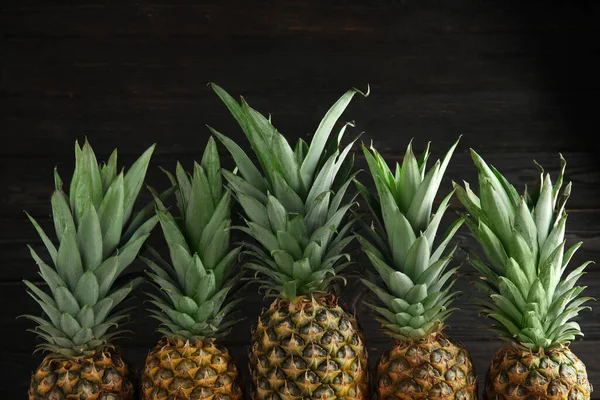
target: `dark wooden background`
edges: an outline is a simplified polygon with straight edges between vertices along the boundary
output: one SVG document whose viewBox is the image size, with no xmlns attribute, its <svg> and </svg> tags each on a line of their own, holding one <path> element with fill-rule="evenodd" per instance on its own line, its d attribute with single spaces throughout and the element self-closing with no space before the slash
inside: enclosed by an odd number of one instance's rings
<svg viewBox="0 0 600 400">
<path fill-rule="evenodd" d="M 190 167 L 193 159 L 198 159 L 208 137 L 206 122 L 247 145 L 241 133 L 206 82 L 215 81 L 234 94 L 243 94 L 257 110 L 272 113 L 275 125 L 291 139 L 310 136 L 328 107 L 348 88 L 372 86 L 370 98 L 355 98 L 344 118 L 356 120 L 356 132 L 364 131 L 363 140 L 374 143 L 390 162 L 400 161 L 406 144 L 413 137 L 418 151 L 431 139 L 436 158 L 462 133 L 463 139 L 447 173 L 441 192 L 448 192 L 451 180 L 476 179 L 467 149 L 473 147 L 520 188 L 536 179 L 533 158 L 555 173 L 559 166 L 558 151 L 568 159 L 567 179 L 573 181 L 573 193 L 569 204 L 568 243 L 585 240 L 572 265 L 599 258 L 600 232 L 600 175 L 596 158 L 598 99 L 598 6 L 592 2 L 436 0 L 313 1 L 113 1 L 7 0 L 0 7 L 0 131 L 3 139 L 0 148 L 0 266 L 0 399 L 24 398 L 29 378 L 42 356 L 30 354 L 37 341 L 27 320 L 14 320 L 18 314 L 38 312 L 35 304 L 25 293 L 22 278 L 38 281 L 36 265 L 29 257 L 25 244 L 40 248 L 40 241 L 21 210 L 25 209 L 51 230 L 49 198 L 53 188 L 52 169 L 56 164 L 67 182 L 73 165 L 73 141 L 88 136 L 100 158 L 105 159 L 113 147 L 119 147 L 121 163 L 128 163 L 151 143 L 158 142 L 148 180 L 156 188 L 167 185 L 157 166 L 173 169 L 176 159 Z M 470 267 L 465 262 L 458 287 L 466 293 L 456 303 L 462 310 L 451 317 L 448 333 L 466 344 L 474 359 L 481 383 L 490 359 L 501 343 L 478 327 L 484 324 L 468 301 Z M 586 336 L 571 346 L 587 365 L 591 382 L 600 389 L 600 361 L 594 351 L 600 350 L 599 306 L 579 319 Z M 145 315 L 141 290 L 131 338 L 120 342 L 124 354 L 140 369 L 146 352 L 156 343 L 155 321 Z M 251 327 L 265 302 L 250 289 L 243 311 L 247 318 L 226 341 L 246 374 L 246 354 Z M 389 344 L 359 301 L 356 306 L 368 339 L 372 366 Z M 600 271 L 593 265 L 584 279 L 589 295 L 600 297 Z M 362 294 L 352 280 L 344 296 L 350 303 Z M 473 242 L 464 228 L 459 234 L 466 245 Z M 364 167 L 364 160 L 357 154 L 357 167 Z M 152 239 L 161 246 L 160 234 Z M 131 270 L 142 271 L 139 262 Z"/>
</svg>

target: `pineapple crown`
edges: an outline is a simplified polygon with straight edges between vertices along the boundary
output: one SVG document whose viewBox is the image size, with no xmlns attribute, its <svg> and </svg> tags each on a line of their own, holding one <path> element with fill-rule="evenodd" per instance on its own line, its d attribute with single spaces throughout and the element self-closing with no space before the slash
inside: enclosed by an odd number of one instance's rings
<svg viewBox="0 0 600 400">
<path fill-rule="evenodd" d="M 331 107 L 322 120 L 310 144 L 299 138 L 294 150 L 268 119 L 249 106 L 243 98 L 239 104 L 223 89 L 213 84 L 213 88 L 235 118 L 246 135 L 262 169 L 262 173 L 240 147 L 227 137 L 210 128 L 231 153 L 241 176 L 227 171 L 222 172 L 233 190 L 247 217 L 246 226 L 240 228 L 256 240 L 261 246 L 248 244 L 249 253 L 256 260 L 245 265 L 267 278 L 259 282 L 268 296 L 274 294 L 292 299 L 299 295 L 305 295 L 329 290 L 332 282 L 340 271 L 350 263 L 350 257 L 342 251 L 353 238 L 350 234 L 352 221 L 346 221 L 346 214 L 353 202 L 343 202 L 346 191 L 353 177 L 349 174 L 353 164 L 353 156 L 347 157 L 354 141 L 340 152 L 339 145 L 348 124 L 344 125 L 337 136 L 329 139 L 335 123 L 356 93 L 364 94 L 355 89 L 349 90 Z"/>
<path fill-rule="evenodd" d="M 162 296 L 149 295 L 157 309 L 151 310 L 152 316 L 163 324 L 159 331 L 168 337 L 179 337 L 190 340 L 195 337 L 212 338 L 223 337 L 238 320 L 229 318 L 236 305 L 243 299 L 230 300 L 228 293 L 240 280 L 240 275 L 232 276 L 233 269 L 242 247 L 230 249 L 230 218 L 232 198 L 230 190 L 223 190 L 219 158 L 215 142 L 211 136 L 207 145 L 200 164 L 195 163 L 193 174 L 187 174 L 178 162 L 175 175 L 165 171 L 175 189 L 179 215 L 177 219 L 168 211 L 158 196 L 155 196 L 157 214 L 169 249 L 171 262 L 167 262 L 153 249 L 148 247 L 153 259 L 143 258 L 152 271 L 148 274 L 154 283 L 162 292 Z"/>
<path fill-rule="evenodd" d="M 561 154 L 561 168 L 554 186 L 549 175 L 536 163 L 540 171 L 539 187 L 530 195 L 526 189 L 523 195 L 519 195 L 514 187 L 493 167 L 488 166 L 475 151 L 470 151 L 478 172 L 480 198 L 475 194 L 465 181 L 464 188 L 454 183 L 458 197 L 468 212 L 467 225 L 483 249 L 487 263 L 471 251 L 470 262 L 482 276 L 477 284 L 490 298 L 480 300 L 484 313 L 494 321 L 492 330 L 508 340 L 514 340 L 526 347 L 534 349 L 549 348 L 571 341 L 578 335 L 582 335 L 579 324 L 571 320 L 582 310 L 589 307 L 583 306 L 591 297 L 578 297 L 585 287 L 575 286 L 590 261 L 575 269 L 562 279 L 570 260 L 582 243 L 577 243 L 565 251 L 565 227 L 567 216 L 565 205 L 571 190 L 570 183 L 561 191 L 566 163 Z"/>
<path fill-rule="evenodd" d="M 119 305 L 143 279 L 139 278 L 132 279 L 117 288 L 113 288 L 115 281 L 134 260 L 158 219 L 154 214 L 151 203 L 132 218 L 133 209 L 143 183 L 154 145 L 147 149 L 128 170 L 117 173 L 117 149 L 113 152 L 107 163 L 100 166 L 92 148 L 86 140 L 82 148 L 75 142 L 75 155 L 76 163 L 68 196 L 63 190 L 62 180 L 55 168 L 55 190 L 51 198 L 54 225 L 58 242 L 58 249 L 34 218 L 27 214 L 47 249 L 51 262 L 47 263 L 29 246 L 31 254 L 39 267 L 39 274 L 50 290 L 50 294 L 28 280 L 24 281 L 32 298 L 39 304 L 48 319 L 31 315 L 24 315 L 38 324 L 33 331 L 46 341 L 37 349 L 52 351 L 69 357 L 87 353 L 108 345 L 108 341 L 124 331 L 111 332 L 110 329 L 128 317 L 125 310 L 114 312 L 115 307 Z"/>
<path fill-rule="evenodd" d="M 395 174 L 391 171 L 384 159 L 373 147 L 362 146 L 378 195 L 372 195 L 364 185 L 356 181 L 357 188 L 368 204 L 374 220 L 371 226 L 361 221 L 364 234 L 358 236 L 362 249 L 374 266 L 378 276 L 372 276 L 361 281 L 377 296 L 384 307 L 369 303 L 365 303 L 382 317 L 375 317 L 381 322 L 386 333 L 401 340 L 412 339 L 421 339 L 443 328 L 443 321 L 455 310 L 448 308 L 456 292 L 450 292 L 453 281 L 449 281 L 459 267 L 447 269 L 457 246 L 447 246 L 465 219 L 460 218 L 451 225 L 436 248 L 433 246 L 442 217 L 447 209 L 452 192 L 441 201 L 436 213 L 432 215 L 433 202 L 450 159 L 459 141 L 450 148 L 442 162 L 438 160 L 427 172 L 427 161 L 430 154 L 429 145 L 418 160 L 415 156 L 409 143 L 401 167 L 397 163 Z"/>
</svg>

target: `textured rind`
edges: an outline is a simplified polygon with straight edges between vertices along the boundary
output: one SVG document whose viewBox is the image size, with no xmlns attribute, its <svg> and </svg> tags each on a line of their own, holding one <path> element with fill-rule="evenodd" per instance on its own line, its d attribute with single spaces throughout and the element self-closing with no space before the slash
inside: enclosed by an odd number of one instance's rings
<svg viewBox="0 0 600 400">
<path fill-rule="evenodd" d="M 157 345 L 147 356 L 145 366 L 142 372 L 142 399 L 147 400 L 238 400 L 242 398 L 242 394 L 238 370 L 227 349 L 214 343 L 214 340 L 184 340 L 166 337 L 161 339 Z"/>
<path fill-rule="evenodd" d="M 490 366 L 486 379 L 485 399 L 489 400 L 522 399 L 532 399 L 541 400 L 545 399 L 560 400 L 587 400 L 591 398 L 592 387 L 588 380 L 585 366 L 567 346 L 559 346 L 551 349 L 534 351 L 515 344 L 510 344 L 500 349 L 496 354 Z"/>
<path fill-rule="evenodd" d="M 251 373 L 253 382 L 252 395 L 253 399 L 279 399 L 283 400 L 300 399 L 368 399 L 368 375 L 367 352 L 362 334 L 356 319 L 339 306 L 335 297 L 329 294 L 313 294 L 313 296 L 299 296 L 293 300 L 277 299 L 261 314 L 255 331 L 249 356 Z"/>
<path fill-rule="evenodd" d="M 30 400 L 84 399 L 89 400 L 135 400 L 135 373 L 114 349 L 106 349 L 91 356 L 85 356 L 69 359 L 57 354 L 50 354 L 46 356 L 37 370 L 33 373 L 28 394 Z"/>
<path fill-rule="evenodd" d="M 425 399 L 448 400 L 452 399 L 469 400 L 477 400 L 477 394 L 476 375 L 469 354 L 463 345 L 438 332 L 418 341 L 399 341 L 396 347 L 383 353 L 378 363 L 375 387 L 377 400 L 398 400 Z"/>
</svg>

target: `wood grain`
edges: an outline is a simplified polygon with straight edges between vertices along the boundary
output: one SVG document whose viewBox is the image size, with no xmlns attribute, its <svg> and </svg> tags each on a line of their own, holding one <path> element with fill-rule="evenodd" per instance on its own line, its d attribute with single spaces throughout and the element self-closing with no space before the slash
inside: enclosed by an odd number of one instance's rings
<svg viewBox="0 0 600 400">
<path fill-rule="evenodd" d="M 22 210 L 28 210 L 51 233 L 49 197 L 53 189 L 52 170 L 56 165 L 67 183 L 73 166 L 73 141 L 88 136 L 101 160 L 118 146 L 121 164 L 129 165 L 149 144 L 158 143 L 147 183 L 159 189 L 168 184 L 156 166 L 172 169 L 178 159 L 188 167 L 199 157 L 208 137 L 207 123 L 249 148 L 243 134 L 206 84 L 214 80 L 235 95 L 242 95 L 259 111 L 272 114 L 275 125 L 290 141 L 311 136 L 328 107 L 349 87 L 372 88 L 369 98 L 356 98 L 341 121 L 356 121 L 352 134 L 363 132 L 360 141 L 374 144 L 390 163 L 401 162 L 407 142 L 412 138 L 418 151 L 431 139 L 434 159 L 439 157 L 461 133 L 463 137 L 440 190 L 449 192 L 451 180 L 477 181 L 468 150 L 473 147 L 520 189 L 535 182 L 534 158 L 555 176 L 561 151 L 568 162 L 566 179 L 573 182 L 566 242 L 585 241 L 571 265 L 600 258 L 600 171 L 597 154 L 600 148 L 589 135 L 597 124 L 597 99 L 600 88 L 598 46 L 600 2 L 442 0 L 302 0 L 296 1 L 86 0 L 75 3 L 62 0 L 6 0 L 0 6 L 0 138 L 0 302 L 5 306 L 0 314 L 0 399 L 23 398 L 30 374 L 42 357 L 31 353 L 37 341 L 27 320 L 14 318 L 23 313 L 40 313 L 26 294 L 22 279 L 40 280 L 25 245 L 29 243 L 43 255 L 43 248 Z M 464 292 L 455 303 L 462 309 L 450 318 L 448 333 L 467 344 L 482 382 L 490 359 L 501 343 L 479 327 L 486 324 L 471 304 L 473 271 L 460 252 L 456 262 L 464 262 L 456 287 Z M 134 300 L 134 336 L 120 343 L 124 353 L 139 370 L 147 352 L 157 339 L 155 322 L 147 317 L 142 289 Z M 578 318 L 586 335 L 571 346 L 587 365 L 591 383 L 600 388 L 600 362 L 593 352 L 600 347 L 600 306 Z M 360 301 L 365 295 L 353 275 L 342 297 L 355 306 L 368 340 L 371 366 L 390 344 Z M 251 287 L 241 312 L 248 317 L 226 341 L 247 377 L 246 354 L 251 328 L 265 302 Z M 590 296 L 600 296 L 600 269 L 591 265 L 584 280 Z M 369 266 L 353 245 L 352 251 L 358 262 L 355 273 Z M 464 228 L 458 235 L 464 246 L 475 243 Z M 150 239 L 161 251 L 165 250 L 159 230 Z M 356 169 L 367 167 L 356 145 Z M 136 261 L 129 273 L 142 274 L 144 266 Z M 233 166 L 221 147 L 225 168 Z M 447 226 L 454 215 L 449 212 L 443 223 Z M 366 172 L 360 179 L 372 187 Z"/>
</svg>

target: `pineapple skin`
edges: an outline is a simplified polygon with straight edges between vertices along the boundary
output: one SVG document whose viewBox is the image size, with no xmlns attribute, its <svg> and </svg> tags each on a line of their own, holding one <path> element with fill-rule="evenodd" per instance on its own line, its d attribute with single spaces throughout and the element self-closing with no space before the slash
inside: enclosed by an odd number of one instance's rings
<svg viewBox="0 0 600 400">
<path fill-rule="evenodd" d="M 513 343 L 502 348 L 496 353 L 486 377 L 486 400 L 525 399 L 533 398 L 537 400 L 547 399 L 558 400 L 589 400 L 593 389 L 589 382 L 585 366 L 581 360 L 566 346 L 562 345 L 551 349 L 534 351 Z"/>
<path fill-rule="evenodd" d="M 30 400 L 80 399 L 95 400 L 135 400 L 135 374 L 133 370 L 122 358 L 114 348 L 107 348 L 93 354 L 69 359 L 57 354 L 50 353 L 46 356 L 37 370 L 33 373 L 28 394 Z"/>
<path fill-rule="evenodd" d="M 368 399 L 368 371 L 367 352 L 363 336 L 356 318 L 347 313 L 338 303 L 335 295 L 313 293 L 312 296 L 299 296 L 292 300 L 277 298 L 268 309 L 263 310 L 252 338 L 252 346 L 249 353 L 251 374 L 253 383 L 252 398 L 257 400 L 268 399 L 288 400 L 301 398 L 306 399 Z"/>
<path fill-rule="evenodd" d="M 149 352 L 142 373 L 142 399 L 147 400 L 202 400 L 206 399 L 225 400 L 238 400 L 242 398 L 239 373 L 235 364 L 227 349 L 217 344 L 211 339 L 187 340 L 163 337 L 154 349 Z"/>
<path fill-rule="evenodd" d="M 376 399 L 381 400 L 400 399 L 404 400 L 419 399 L 446 400 L 455 399 L 466 400 L 477 400 L 477 392 L 476 377 L 470 356 L 463 345 L 441 333 L 434 333 L 421 340 L 398 341 L 396 346 L 382 354 L 377 366 L 376 381 Z"/>
</svg>

